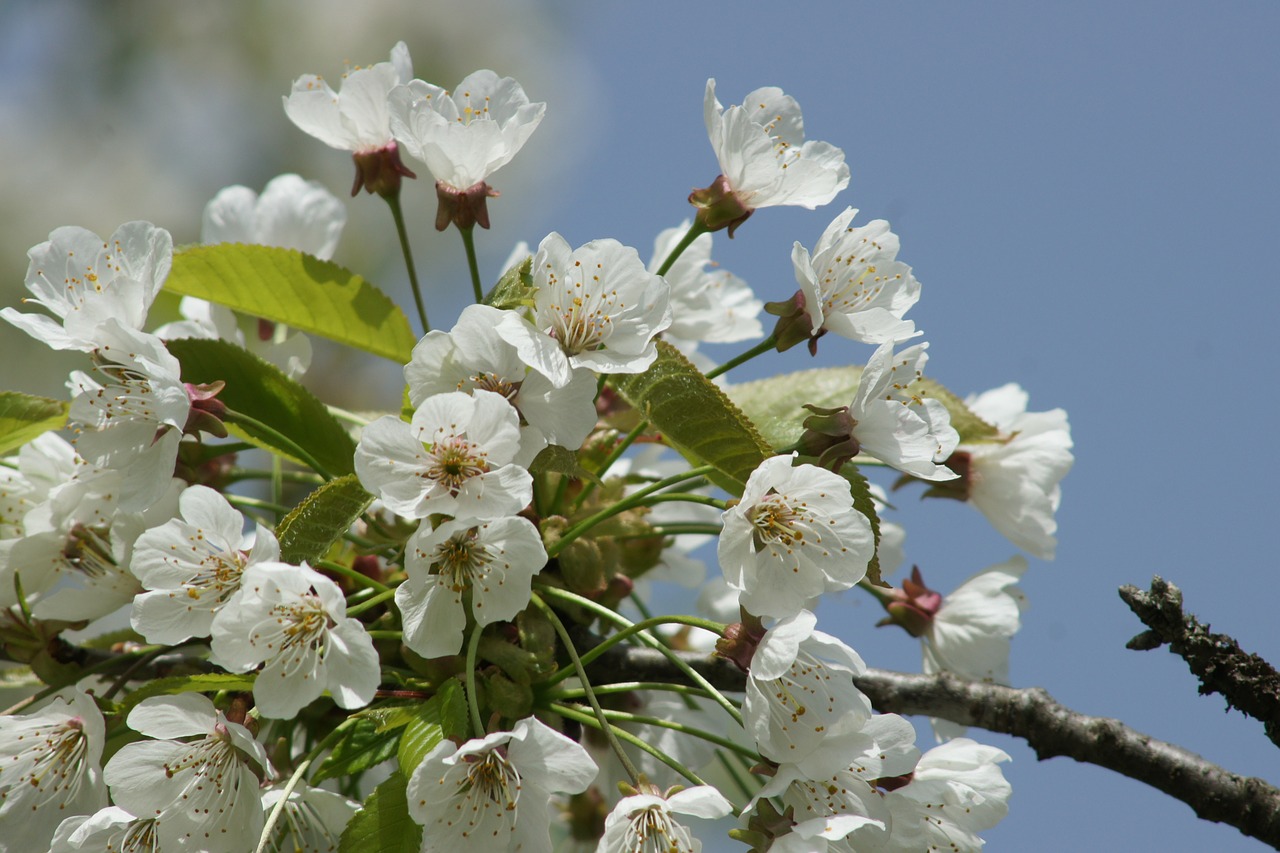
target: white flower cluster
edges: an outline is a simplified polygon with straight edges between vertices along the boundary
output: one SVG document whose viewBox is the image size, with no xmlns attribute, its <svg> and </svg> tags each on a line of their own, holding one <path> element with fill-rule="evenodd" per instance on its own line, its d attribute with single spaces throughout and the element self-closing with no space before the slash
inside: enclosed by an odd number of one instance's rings
<svg viewBox="0 0 1280 853">
<path fill-rule="evenodd" d="M 344 485 L 377 505 L 353 530 L 344 516 L 330 545 L 289 563 L 289 536 L 239 512 L 265 502 L 229 493 L 232 471 L 208 469 L 229 424 L 252 438 L 271 428 L 217 400 L 224 385 L 183 382 L 182 339 L 220 340 L 257 354 L 295 386 L 312 361 L 306 336 L 264 319 L 249 334 L 230 308 L 186 297 L 179 320 L 148 331 L 148 314 L 174 263 L 170 234 L 144 221 L 125 224 L 106 240 L 81 228 L 59 228 L 31 252 L 26 287 L 47 315 L 0 309 L 1 317 L 54 349 L 85 353 L 93 369 L 70 374 L 69 442 L 47 431 L 0 465 L 0 609 L 40 662 L 58 633 L 127 608 L 135 636 L 156 647 L 112 646 L 151 667 L 166 647 L 187 647 L 195 673 L 117 702 L 133 668 L 105 687 L 88 680 L 26 713 L 0 717 L 0 851 L 334 849 L 359 803 L 305 782 L 304 770 L 334 746 L 317 732 L 340 707 L 348 723 L 439 730 L 428 748 L 399 751 L 408 808 L 426 851 L 550 851 L 553 801 L 594 832 L 598 852 L 702 849 L 678 816 L 766 821 L 775 851 L 973 849 L 1008 809 L 1003 752 L 959 737 L 921 756 L 910 723 L 874 710 L 853 682 L 867 667 L 853 648 L 816 628 L 819 597 L 865 584 L 874 559 L 886 573 L 901 532 L 877 520 L 860 479 L 840 474 L 847 460 L 873 460 L 975 505 L 1019 548 L 1051 558 L 1060 481 L 1073 461 L 1065 412 L 1026 413 L 1026 394 L 1013 385 L 968 400 L 964 412 L 990 429 L 963 436 L 951 422 L 958 401 L 933 397 L 923 376 L 927 347 L 906 315 L 921 291 L 885 221 L 854 227 L 852 207 L 835 217 L 811 252 L 794 244 L 795 296 L 764 306 L 743 280 L 713 263 L 711 231 L 736 228 L 762 206 L 823 206 L 848 185 L 849 169 L 838 147 L 805 138 L 798 104 L 776 88 L 761 88 L 725 109 L 710 80 L 703 115 L 722 174 L 690 197 L 696 217 L 657 236 L 650 262 L 612 238 L 573 247 L 556 232 L 513 259 L 514 297 L 466 307 L 450 330 L 426 331 L 404 366 L 406 411 L 362 422 Z M 395 201 L 406 151 L 435 177 L 441 227 L 488 228 L 489 178 L 516 155 L 546 114 L 513 79 L 482 69 L 449 91 L 416 78 L 403 42 L 386 62 L 348 72 L 337 92 L 313 74 L 297 79 L 283 109 L 300 129 L 354 156 L 360 186 Z M 776 329 L 747 356 L 835 335 L 876 347 L 847 406 L 813 410 L 800 443 L 763 461 L 728 502 L 682 462 L 624 455 L 636 439 L 672 446 L 614 391 L 658 362 L 711 366 L 701 346 L 762 338 L 761 309 L 779 317 Z M 747 672 L 741 702 L 713 690 L 644 694 L 630 682 L 596 696 L 565 620 L 591 642 L 647 572 L 697 585 L 703 570 L 687 551 L 716 533 L 721 575 L 703 589 L 728 615 L 687 623 L 722 634 L 717 650 Z M 914 573 L 901 589 L 875 591 L 895 622 L 923 640 L 925 669 L 1005 682 L 1009 644 L 1025 602 L 1016 585 L 1027 564 L 1020 557 L 980 573 L 945 599 Z M 343 204 L 317 183 L 282 174 L 261 192 L 229 186 L 206 207 L 202 242 L 271 245 L 330 260 L 346 220 Z M 736 805 L 694 774 L 725 748 L 769 767 L 772 778 Z M 411 725 L 393 715 L 444 699 L 443 684 L 464 685 L 471 739 L 435 704 Z M 121 723 L 133 732 L 101 767 L 106 729 Z M 603 641 L 651 641 L 650 622 Z M 701 642 L 691 633 L 666 636 L 671 646 Z M 344 591 L 339 575 L 369 587 Z M 726 736 L 724 713 L 742 726 Z M 375 579 L 354 563 L 378 563 Z M 284 473 L 273 468 L 276 504 Z"/>
</svg>

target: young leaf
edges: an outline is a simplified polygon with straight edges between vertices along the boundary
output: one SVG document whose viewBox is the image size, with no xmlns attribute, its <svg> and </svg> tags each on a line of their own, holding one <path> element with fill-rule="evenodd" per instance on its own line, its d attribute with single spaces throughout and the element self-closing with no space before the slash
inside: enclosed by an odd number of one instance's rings
<svg viewBox="0 0 1280 853">
<path fill-rule="evenodd" d="M 296 564 L 305 561 L 314 561 L 324 556 L 335 541 L 339 539 L 370 505 L 374 497 L 362 488 L 356 476 L 350 474 L 324 484 L 311 493 L 286 516 L 276 530 L 283 561 Z"/>
<path fill-rule="evenodd" d="M 383 730 L 376 719 L 361 717 L 337 744 L 316 770 L 312 784 L 324 779 L 356 775 L 396 756 L 398 746 L 402 731 L 398 728 Z"/>
<path fill-rule="evenodd" d="M 247 674 L 207 673 L 187 676 L 174 676 L 151 681 L 126 696 L 121 702 L 120 713 L 125 713 L 144 699 L 155 696 L 194 692 L 212 693 L 224 691 L 251 692 L 256 677 L 253 673 Z"/>
<path fill-rule="evenodd" d="M 174 255 L 172 269 L 164 286 L 170 292 L 206 299 L 248 314 L 285 324 L 404 364 L 409 360 L 416 338 L 405 315 L 388 297 L 364 279 L 338 265 L 291 249 L 253 245 L 220 244 L 185 248 Z"/>
<path fill-rule="evenodd" d="M 658 341 L 658 359 L 644 374 L 614 375 L 609 379 L 615 388 L 661 432 L 665 440 L 688 458 L 713 465 L 718 471 L 710 478 L 733 495 L 740 495 L 749 476 L 773 452 L 753 424 L 719 387 L 709 380 L 674 347 L 664 341 Z"/>
<path fill-rule="evenodd" d="M 66 423 L 69 403 L 16 392 L 0 392 L 0 454 L 6 453 L 25 444 L 47 431 L 62 428 Z"/>
<path fill-rule="evenodd" d="M 376 787 L 366 800 L 363 807 L 349 822 L 340 839 L 339 853 L 417 853 L 421 845 L 422 827 L 415 823 L 408 814 L 406 794 L 407 778 L 397 772 Z"/>
<path fill-rule="evenodd" d="M 535 290 L 531 275 L 532 257 L 529 256 L 518 262 L 505 272 L 495 286 L 484 298 L 484 303 L 499 309 L 518 309 L 532 303 Z"/>
<path fill-rule="evenodd" d="M 880 540 L 880 524 L 874 501 L 871 494 L 868 481 L 855 465 L 846 463 L 839 473 L 850 482 L 854 507 L 865 515 L 871 523 L 876 548 L 876 552 L 868 564 L 866 576 L 869 582 L 877 586 L 885 586 L 881 576 L 878 555 Z"/>
<path fill-rule="evenodd" d="M 442 684 L 436 695 L 440 698 L 440 720 L 444 735 L 450 739 L 463 740 L 471 737 L 469 714 L 465 693 L 462 683 L 455 678 Z"/>
<path fill-rule="evenodd" d="M 445 738 L 440 721 L 440 710 L 443 703 L 442 697 L 437 694 L 414 708 L 413 712 L 404 728 L 397 754 L 401 772 L 408 777 L 429 752 Z"/>
<path fill-rule="evenodd" d="M 236 345 L 224 341 L 203 339 L 179 339 L 166 342 L 168 349 L 182 363 L 182 381 L 197 384 L 223 381 L 227 384 L 217 397 L 229 408 L 253 418 L 290 440 L 307 453 L 330 474 L 336 476 L 353 473 L 354 442 L 344 427 L 311 392 L 272 365 Z M 230 428 L 254 444 L 296 459 L 296 452 L 270 433 L 245 424 L 228 424 Z"/>
</svg>

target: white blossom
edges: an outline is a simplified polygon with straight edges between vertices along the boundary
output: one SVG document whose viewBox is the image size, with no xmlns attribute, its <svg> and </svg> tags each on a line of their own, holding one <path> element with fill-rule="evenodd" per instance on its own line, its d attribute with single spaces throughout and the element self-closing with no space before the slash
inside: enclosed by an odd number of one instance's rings
<svg viewBox="0 0 1280 853">
<path fill-rule="evenodd" d="M 264 822 L 258 790 L 260 776 L 272 772 L 264 749 L 241 724 L 229 722 L 207 697 L 194 693 L 145 698 L 130 711 L 126 721 L 129 728 L 152 739 L 125 744 L 108 763 L 103 773 L 115 804 L 133 815 L 154 817 L 161 850 L 200 850 L 204 853 L 241 853 L 255 848 Z"/>
<path fill-rule="evenodd" d="M 671 292 L 672 322 L 663 337 L 686 353 L 696 350 L 698 343 L 729 343 L 762 337 L 764 331 L 758 316 L 764 306 L 744 280 L 711 261 L 712 235 L 706 232 L 692 242 L 664 275 Z M 655 273 L 689 229 L 690 223 L 686 221 L 677 228 L 666 229 L 657 236 L 648 269 Z"/>
<path fill-rule="evenodd" d="M 294 249 L 327 260 L 332 257 L 348 217 L 343 203 L 318 181 L 301 179 L 297 174 L 287 173 L 271 179 L 260 194 L 243 185 L 233 185 L 220 190 L 204 208 L 201 236 L 202 244 L 243 243 Z"/>
<path fill-rule="evenodd" d="M 824 329 L 858 342 L 874 344 L 902 341 L 917 335 L 913 322 L 901 318 L 919 299 L 920 285 L 907 265 L 896 259 L 900 241 L 883 219 L 855 228 L 849 224 L 858 211 L 850 206 L 832 221 L 819 239 L 812 256 L 798 241 L 793 246 L 792 259 L 796 279 L 801 289 L 814 336 Z"/>
<path fill-rule="evenodd" d="M 247 566 L 279 559 L 279 546 L 273 532 L 258 524 L 251 549 L 243 532 L 245 518 L 217 491 L 198 485 L 185 489 L 179 500 L 180 517 L 144 532 L 136 541 L 131 569 L 147 591 L 134 599 L 131 625 L 150 643 L 175 644 L 193 637 L 208 637 L 215 613 L 240 589 L 241 577 Z"/>
<path fill-rule="evenodd" d="M 941 463 L 951 456 L 959 441 L 959 435 L 951 425 L 948 411 L 941 402 L 912 389 L 912 384 L 921 377 L 927 360 L 926 344 L 916 344 L 894 355 L 892 341 L 879 346 L 868 362 L 848 411 L 855 424 L 852 435 L 862 451 L 899 470 L 922 479 L 936 481 L 956 479 L 957 474 Z"/>
<path fill-rule="evenodd" d="M 42 305 L 60 320 L 61 324 L 44 315 L 22 313 L 7 307 L 0 310 L 0 316 L 54 349 L 92 351 L 102 343 L 99 328 L 108 320 L 134 330 L 142 329 L 150 307 L 168 275 L 172 258 L 172 239 L 168 232 L 144 221 L 123 224 L 107 241 L 83 228 L 67 226 L 52 231 L 48 241 L 30 249 L 26 285 L 34 298 L 27 300 Z"/>
<path fill-rule="evenodd" d="M 395 600 L 403 616 L 405 645 L 426 658 L 455 654 L 461 649 L 469 613 L 479 627 L 514 618 L 530 601 L 532 577 L 547 564 L 547 555 L 537 528 L 523 517 L 506 517 L 487 520 L 451 519 L 432 530 L 425 520 L 406 545 L 405 570 L 409 578 L 396 589 Z"/>
<path fill-rule="evenodd" d="M 371 640 L 360 621 L 346 617 L 346 602 L 337 584 L 307 566 L 268 562 L 248 566 L 242 575 L 240 590 L 213 618 L 211 630 L 213 661 L 231 671 L 244 672 L 264 664 L 254 683 L 254 701 L 263 716 L 288 720 L 327 690 L 341 708 L 361 708 L 372 700 L 380 679 L 379 661 Z"/>
<path fill-rule="evenodd" d="M 504 340 L 496 329 L 501 321 L 515 313 L 476 303 L 465 308 L 450 332 L 431 331 L 418 342 L 404 371 L 411 405 L 420 406 L 429 396 L 454 391 L 488 390 L 505 398 L 520 414 L 520 451 L 514 461 L 526 467 L 548 443 L 578 450 L 598 421 L 595 405 L 596 378 L 588 368 L 573 369 L 569 383 L 560 388 L 546 375 L 522 361 L 516 347 Z"/>
<path fill-rule="evenodd" d="M 723 527 L 718 546 L 718 559 L 728 583 L 740 592 L 741 603 L 751 614 L 783 618 L 795 615 L 823 592 L 849 589 L 864 577 L 875 546 L 870 521 L 854 507 L 848 481 L 824 469 L 806 463 L 792 468 L 792 456 L 775 456 L 762 463 L 749 478 L 740 502 L 723 513 Z"/>
<path fill-rule="evenodd" d="M 451 93 L 438 86 L 415 79 L 396 88 L 389 95 L 390 125 L 394 136 L 410 155 L 424 162 L 435 179 L 462 191 L 482 182 L 512 159 L 536 129 L 545 112 L 546 103 L 531 103 L 517 81 L 486 69 L 474 72 L 463 79 Z"/>
<path fill-rule="evenodd" d="M 966 480 L 968 501 L 982 512 L 994 528 L 1018 547 L 1041 559 L 1053 560 L 1057 544 L 1055 515 L 1061 500 L 1060 482 L 1074 463 L 1070 428 L 1065 410 L 1059 408 L 1044 412 L 1026 412 L 1028 395 L 1020 386 L 1011 383 L 967 399 L 966 403 L 975 414 L 999 428 L 1000 436 L 997 441 L 962 445 L 956 455 L 962 460 L 952 467 L 961 468 Z"/>
<path fill-rule="evenodd" d="M 49 853 L 150 853 L 162 853 L 156 819 L 138 817 L 119 807 L 111 806 L 99 810 L 91 815 L 80 815 L 63 820 L 54 834 Z"/>
<path fill-rule="evenodd" d="M 581 793 L 590 785 L 598 770 L 581 746 L 531 716 L 518 722 L 510 732 L 498 732 L 457 745 L 446 739 L 431 750 L 414 771 L 407 786 L 409 816 L 424 827 L 421 853 L 458 853 L 467 849 L 492 853 L 550 853 L 549 802 L 551 793 Z"/>
<path fill-rule="evenodd" d="M 526 469 L 512 463 L 519 450 L 518 414 L 503 397 L 490 391 L 476 390 L 471 394 L 456 392 L 433 395 L 418 406 L 408 424 L 395 417 L 386 416 L 366 426 L 355 452 L 355 468 L 361 483 L 380 498 L 393 511 L 407 518 L 422 518 L 434 513 L 475 518 L 493 518 L 517 513 L 532 500 L 532 479 Z"/>
<path fill-rule="evenodd" d="M 780 621 L 764 634 L 750 663 L 743 711 L 745 728 L 753 736 L 762 755 L 774 761 L 804 766 L 809 774 L 825 773 L 832 761 L 840 763 L 848 742 L 856 742 L 871 713 L 870 701 L 853 685 L 853 676 L 865 673 L 865 664 L 853 649 L 831 635 L 815 630 L 816 618 L 810 611 L 805 611 Z"/>
<path fill-rule="evenodd" d="M 533 325 L 514 314 L 504 318 L 498 327 L 501 336 L 515 346 L 524 362 L 562 386 L 570 382 L 573 368 L 586 367 L 598 373 L 642 373 L 657 359 L 655 337 L 671 324 L 670 288 L 662 278 L 647 271 L 635 250 L 610 239 L 593 240 L 574 250 L 557 232 L 543 238 L 532 264 L 532 277 L 537 290 L 534 300 Z"/>
<path fill-rule="evenodd" d="M 321 77 L 309 74 L 298 78 L 293 84 L 291 93 L 283 98 L 285 113 L 296 126 L 333 148 L 354 152 L 365 152 L 382 148 L 392 141 L 387 97 L 392 89 L 414 77 L 407 45 L 399 41 L 392 50 L 389 61 L 362 68 L 358 67 L 345 72 L 337 93 Z"/>
<path fill-rule="evenodd" d="M 596 849 L 597 853 L 700 853 L 702 843 L 693 837 L 689 829 L 676 821 L 672 814 L 681 814 L 708 819 L 724 817 L 732 811 L 732 804 L 714 787 L 702 785 L 683 789 L 666 797 L 651 793 L 641 793 L 623 798 L 606 817 L 603 835 Z"/>
<path fill-rule="evenodd" d="M 67 816 L 92 813 L 107 804 L 100 762 L 105 739 L 105 722 L 92 697 L 78 690 L 68 698 L 56 697 L 38 711 L 23 715 L 0 716 L 0 827 L 0 853 L 25 853 L 47 849 L 59 823 Z"/>
<path fill-rule="evenodd" d="M 361 804 L 337 793 L 299 783 L 290 794 L 271 836 L 272 845 L 267 849 L 281 853 L 337 853 L 342 832 L 352 817 L 360 808 Z M 263 812 L 269 814 L 283 796 L 283 786 L 276 785 L 262 793 Z"/>
<path fill-rule="evenodd" d="M 750 209 L 781 205 L 797 205 L 810 209 L 829 202 L 848 185 L 850 172 L 840 149 L 827 143 L 804 139 L 803 122 L 799 105 L 779 88 L 767 87 L 754 90 L 744 97 L 742 104 L 724 108 L 715 96 L 715 79 L 708 79 L 704 101 L 704 117 L 710 141 L 728 185 L 743 207 Z"/>
</svg>

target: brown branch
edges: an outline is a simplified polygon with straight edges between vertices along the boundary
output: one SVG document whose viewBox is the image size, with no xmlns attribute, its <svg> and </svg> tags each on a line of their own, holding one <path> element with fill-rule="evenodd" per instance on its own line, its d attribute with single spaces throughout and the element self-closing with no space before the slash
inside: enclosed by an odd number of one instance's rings
<svg viewBox="0 0 1280 853">
<path fill-rule="evenodd" d="M 1225 697 L 1228 705 L 1262 722 L 1267 738 L 1280 747 L 1280 674 L 1265 659 L 1242 650 L 1236 640 L 1225 634 L 1213 633 L 1192 615 L 1184 613 L 1182 594 L 1178 587 L 1156 576 L 1148 593 L 1130 585 L 1119 588 L 1119 595 L 1149 629 L 1130 640 L 1126 647 L 1139 650 L 1151 650 L 1168 643 L 1171 651 L 1184 659 L 1192 672 L 1201 682 L 1199 692 L 1203 695 L 1219 693 Z"/>
<path fill-rule="evenodd" d="M 1061 755 L 1103 767 L 1145 783 L 1189 805 L 1201 819 L 1227 824 L 1280 850 L 1280 790 L 1263 780 L 1234 774 L 1186 750 L 1135 731 L 1116 719 L 1087 716 L 1062 706 L 1041 688 L 1023 689 L 966 681 L 946 673 L 930 676 L 871 669 L 854 681 L 880 712 L 941 717 L 960 724 L 1023 738 L 1042 760 Z M 589 676 L 607 681 L 660 681 L 689 683 L 659 652 L 648 648 L 616 646 L 588 667 Z M 730 662 L 687 652 L 681 656 L 719 690 L 742 691 L 746 675 Z"/>
</svg>

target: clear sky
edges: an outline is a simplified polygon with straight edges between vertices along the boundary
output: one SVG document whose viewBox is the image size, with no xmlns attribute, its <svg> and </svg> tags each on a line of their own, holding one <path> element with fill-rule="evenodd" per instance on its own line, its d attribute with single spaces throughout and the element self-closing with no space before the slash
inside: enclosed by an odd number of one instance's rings
<svg viewBox="0 0 1280 853">
<path fill-rule="evenodd" d="M 851 186 L 824 210 L 761 210 L 730 241 L 717 235 L 715 258 L 772 300 L 795 291 L 789 253 L 794 240 L 810 246 L 846 204 L 891 222 L 924 289 L 912 317 L 931 345 L 929 372 L 961 395 L 1017 380 L 1030 392 L 1032 409 L 1067 408 L 1078 462 L 1064 483 L 1057 560 L 1033 563 L 1022 585 L 1032 602 L 1011 658 L 1015 686 L 1042 686 L 1075 710 L 1116 718 L 1240 772 L 1280 782 L 1275 750 L 1257 722 L 1224 711 L 1221 697 L 1200 697 L 1184 664 L 1164 651 L 1139 653 L 1122 648 L 1142 628 L 1115 594 L 1120 584 L 1146 585 L 1155 572 L 1182 586 L 1189 610 L 1272 661 L 1280 662 L 1274 529 L 1280 466 L 1276 443 L 1280 278 L 1272 257 L 1280 230 L 1279 6 L 1272 3 L 1097 2 L 1049 3 L 562 3 L 485 4 L 450 4 L 448 64 L 458 75 L 483 66 L 519 78 L 549 113 L 522 160 L 494 176 L 493 232 L 481 236 L 482 270 L 491 279 L 513 243 L 558 230 L 573 244 L 612 236 L 649 254 L 655 234 L 690 214 L 684 197 L 718 172 L 701 120 L 704 83 L 712 76 L 726 105 L 759 86 L 778 85 L 801 102 L 808 136 L 843 147 L 852 171 Z M 170 152 L 157 171 L 176 161 L 205 181 L 183 229 L 164 218 L 174 205 L 142 179 L 117 199 L 111 221 L 70 201 L 93 193 L 49 183 L 37 209 L 10 205 L 8 220 L 25 248 L 62 223 L 110 230 L 127 219 L 150 218 L 190 242 L 203 200 L 224 183 L 260 185 L 273 173 L 224 152 L 233 141 L 288 143 L 270 158 L 274 171 L 300 170 L 343 194 L 350 174 L 340 155 L 292 130 L 277 107 L 293 76 L 384 59 L 395 40 L 406 38 L 423 77 L 440 58 L 425 45 L 439 3 L 424 3 L 404 26 L 382 13 L 372 52 L 367 20 L 348 44 L 341 26 L 313 57 L 300 49 L 267 80 L 236 68 L 263 112 Z M 1186 806 L 1111 772 L 1057 758 L 1043 765 L 1015 740 L 974 732 L 1011 753 L 1012 812 L 987 838 L 993 851 L 1260 850 L 1230 828 L 1200 822 Z M 1015 552 L 976 512 L 909 489 L 896 496 L 911 561 L 943 590 Z M 11 28 L 6 73 L 28 72 L 0 103 L 9 111 L 42 109 L 39 69 L 97 75 L 113 60 L 60 49 L 89 43 L 69 3 L 31 29 Z M 81 175 L 112 172 L 141 144 L 121 132 L 143 111 L 160 134 L 228 107 L 218 84 L 188 91 L 171 83 L 186 109 L 157 115 L 156 102 L 124 105 L 112 125 L 81 128 L 93 157 L 65 165 Z M 843 636 L 875 667 L 918 668 L 918 646 L 902 633 L 871 628 L 880 612 L 867 597 L 849 593 L 822 607 L 820 627 Z M 284 28 L 258 34 L 243 4 L 229 4 L 241 17 L 226 42 L 180 28 L 164 34 L 195 54 L 285 38 Z M 816 361 L 798 349 L 733 378 L 825 364 L 864 363 L 871 350 L 827 338 Z M 50 167 L 45 141 L 15 154 L 11 121 L 5 182 L 16 185 Z M 424 234 L 419 249 L 459 283 L 461 256 L 455 235 Z M 351 217 L 385 227 L 385 212 L 364 198 L 350 204 Z M 25 263 L 19 250 L 4 258 L 7 284 L 19 282 Z M 351 264 L 368 246 L 348 239 L 336 259 Z M 355 14 L 340 3 L 315 7 L 334 16 Z M 8 387 L 25 388 L 11 357 Z M 6 355 L 20 332 L 0 330 Z M 543 157 L 552 179 L 535 180 Z M 462 304 L 445 298 L 441 318 Z"/>
</svg>

